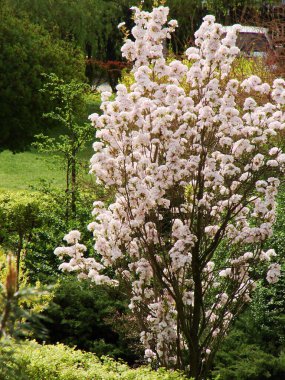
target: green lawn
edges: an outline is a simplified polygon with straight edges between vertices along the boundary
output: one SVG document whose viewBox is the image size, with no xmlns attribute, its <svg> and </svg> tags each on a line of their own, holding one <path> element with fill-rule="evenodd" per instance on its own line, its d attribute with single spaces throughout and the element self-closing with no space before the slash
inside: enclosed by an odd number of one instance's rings
<svg viewBox="0 0 285 380">
<path fill-rule="evenodd" d="M 52 154 L 46 154 L 35 151 L 31 151 L 13 154 L 13 153 L 7 150 L 0 153 L 0 190 L 7 190 L 11 191 L 24 190 L 30 190 L 34 187 L 39 187 L 41 180 L 44 180 L 51 183 L 54 187 L 58 187 L 63 188 L 65 185 L 65 170 L 61 167 L 62 162 Z M 87 142 L 87 147 L 79 154 L 80 159 L 85 161 L 88 163 L 93 153 L 91 146 L 91 142 Z M 88 169 L 86 169 L 86 176 L 88 172 Z"/>
<path fill-rule="evenodd" d="M 39 186 L 41 179 L 51 183 L 55 187 L 65 187 L 65 174 L 64 169 L 60 167 L 62 163 L 52 154 L 48 154 L 40 153 L 35 150 L 25 152 L 14 154 L 9 151 L 4 151 L 0 153 L 0 191 L 3 190 L 15 191 L 20 190 L 31 190 L 31 188 Z M 88 99 L 88 108 L 87 115 L 96 112 L 101 112 L 99 107 L 101 102 L 100 95 L 91 94 Z M 88 163 L 93 153 L 92 144 L 94 137 L 91 141 L 87 141 L 84 150 L 83 148 L 78 157 L 82 160 L 86 161 Z M 65 132 L 62 129 L 58 128 L 50 133 L 48 134 L 52 137 L 56 137 Z M 87 116 L 81 121 L 83 122 L 87 122 Z M 86 180 L 87 178 L 88 169 L 86 169 Z"/>
<path fill-rule="evenodd" d="M 9 151 L 0 152 L 0 190 L 10 190 L 10 191 L 31 189 L 31 186 L 37 186 L 40 184 L 40 180 L 43 179 L 49 182 L 52 181 L 53 185 L 57 187 L 64 187 L 65 177 L 64 170 L 60 168 L 60 165 L 57 159 L 52 155 L 43 154 L 36 152 L 27 152 L 14 154 Z"/>
</svg>

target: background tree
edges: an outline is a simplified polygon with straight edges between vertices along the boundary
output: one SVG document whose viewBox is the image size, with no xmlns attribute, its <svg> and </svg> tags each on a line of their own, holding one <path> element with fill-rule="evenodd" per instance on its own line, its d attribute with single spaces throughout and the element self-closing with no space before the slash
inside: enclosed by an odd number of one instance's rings
<svg viewBox="0 0 285 380">
<path fill-rule="evenodd" d="M 34 135 L 47 128 L 47 124 L 42 122 L 42 115 L 47 109 L 48 102 L 39 91 L 43 85 L 42 73 L 49 73 L 53 72 L 65 79 L 84 79 L 84 63 L 83 58 L 79 51 L 71 45 L 65 42 L 54 38 L 44 29 L 39 25 L 33 24 L 28 18 L 15 16 L 12 9 L 4 3 L 0 12 L 0 44 L 1 48 L 0 67 L 1 71 L 0 78 L 0 110 L 1 126 L 0 149 L 20 150 L 26 147 L 31 141 Z"/>
<path fill-rule="evenodd" d="M 218 21 L 226 25 L 231 25 L 237 23 L 237 22 L 245 25 L 249 24 L 252 25 L 253 23 L 260 22 L 264 16 L 264 6 L 274 5 L 278 3 L 278 1 L 272 0 L 267 1 L 261 0 L 232 0 L 228 1 L 222 0 L 206 0 L 205 5 L 208 11 L 212 13 L 217 17 Z"/>
<path fill-rule="evenodd" d="M 40 199 L 34 196 L 21 195 L 21 197 L 5 193 L 0 195 L 0 241 L 2 246 L 15 253 L 16 259 L 16 276 L 17 274 L 16 283 L 16 290 L 19 290 L 20 285 L 19 281 L 21 261 L 21 256 L 26 245 L 33 239 L 34 231 L 42 225 L 42 221 L 39 204 Z"/>
<path fill-rule="evenodd" d="M 264 25 L 267 16 L 265 11 L 267 7 L 276 3 L 276 1 L 272 0 L 267 1 L 261 0 L 188 0 L 160 0 L 162 1 L 145 0 L 143 3 L 143 7 L 149 10 L 151 9 L 154 3 L 167 5 L 170 9 L 170 17 L 178 20 L 179 28 L 173 33 L 172 40 L 168 43 L 176 54 L 183 54 L 186 47 L 194 45 L 194 34 L 200 25 L 202 18 L 207 14 L 211 14 L 215 16 L 217 21 L 218 22 L 224 25 L 231 25 L 239 23 L 245 25 Z M 133 5 L 137 5 L 134 1 Z"/>
<path fill-rule="evenodd" d="M 129 8 L 133 2 L 129 0 L 63 0 L 59 1 L 53 0 L 41 0 L 37 1 L 33 0 L 7 0 L 17 14 L 22 15 L 28 15 L 31 21 L 41 25 L 48 31 L 53 34 L 58 38 L 71 42 L 79 46 L 88 58 L 95 57 L 102 60 L 114 60 L 119 56 L 122 37 L 117 28 L 118 23 L 129 13 Z"/>
<path fill-rule="evenodd" d="M 83 115 L 86 115 L 86 107 L 85 96 L 89 86 L 74 80 L 67 82 L 59 78 L 54 74 L 46 76 L 47 81 L 41 91 L 46 94 L 49 98 L 53 107 L 52 111 L 43 115 L 51 119 L 60 125 L 64 133 L 56 138 L 46 136 L 42 134 L 36 136 L 38 142 L 34 144 L 40 151 L 49 152 L 55 152 L 60 154 L 64 162 L 66 177 L 66 192 L 67 196 L 66 213 L 66 219 L 69 220 L 69 211 L 70 207 L 74 218 L 76 215 L 76 200 L 78 188 L 78 181 L 79 153 L 85 145 L 91 138 L 94 132 L 89 123 L 82 122 Z"/>
</svg>

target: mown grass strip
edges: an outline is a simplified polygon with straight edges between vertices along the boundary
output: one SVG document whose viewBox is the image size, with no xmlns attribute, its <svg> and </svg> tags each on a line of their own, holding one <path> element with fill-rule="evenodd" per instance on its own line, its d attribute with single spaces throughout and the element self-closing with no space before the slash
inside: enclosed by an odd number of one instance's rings
<svg viewBox="0 0 285 380">
<path fill-rule="evenodd" d="M 33 187 L 38 186 L 42 179 L 48 182 L 52 182 L 55 187 L 64 187 L 65 177 L 64 171 L 60 166 L 58 159 L 55 156 L 51 155 L 42 154 L 35 151 L 31 151 L 27 152 L 14 154 L 9 151 L 0 152 L 0 189 L 13 191 L 30 189 Z"/>
</svg>

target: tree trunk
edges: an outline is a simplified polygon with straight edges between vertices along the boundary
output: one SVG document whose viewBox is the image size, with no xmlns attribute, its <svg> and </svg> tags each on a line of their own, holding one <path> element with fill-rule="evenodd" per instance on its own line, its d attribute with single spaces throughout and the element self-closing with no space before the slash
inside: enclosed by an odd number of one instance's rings
<svg viewBox="0 0 285 380">
<path fill-rule="evenodd" d="M 76 217 L 76 190 L 77 185 L 76 166 L 76 153 L 74 148 L 72 151 L 71 171 L 71 208 L 73 216 L 74 217 Z"/>
<path fill-rule="evenodd" d="M 16 284 L 16 289 L 19 290 L 19 279 L 20 269 L 21 253 L 23 246 L 23 237 L 21 233 L 19 235 L 19 240 L 17 249 L 16 260 L 17 279 Z"/>
<path fill-rule="evenodd" d="M 69 220 L 69 206 L 70 188 L 70 180 L 69 176 L 70 166 L 69 160 L 68 159 L 66 170 L 66 191 L 65 189 L 66 197 L 66 204 L 65 217 L 67 224 Z"/>
<path fill-rule="evenodd" d="M 194 337 L 193 335 L 191 341 L 191 347 L 189 344 L 190 366 L 190 376 L 194 378 L 196 380 L 202 380 L 202 376 L 201 372 L 202 366 L 201 357 L 201 353 L 199 347 L 199 345 L 198 336 Z"/>
<path fill-rule="evenodd" d="M 202 287 L 200 271 L 201 269 L 199 257 L 199 237 L 196 248 L 193 252 L 192 261 L 192 265 L 194 285 L 194 304 L 193 309 L 192 322 L 190 328 L 190 332 L 191 345 L 189 346 L 190 360 L 190 375 L 196 380 L 201 380 L 202 378 L 201 369 L 202 371 L 202 364 L 201 351 L 199 345 L 199 328 L 201 320 L 202 306 L 203 300 L 202 291 Z M 201 230 L 199 224 L 199 218 L 198 221 L 198 230 Z"/>
<path fill-rule="evenodd" d="M 9 316 L 11 311 L 12 305 L 11 306 L 11 301 L 12 300 L 8 299 L 5 306 L 1 321 L 0 328 L 0 339 L 2 338 L 5 332 L 6 325 L 8 321 Z"/>
</svg>

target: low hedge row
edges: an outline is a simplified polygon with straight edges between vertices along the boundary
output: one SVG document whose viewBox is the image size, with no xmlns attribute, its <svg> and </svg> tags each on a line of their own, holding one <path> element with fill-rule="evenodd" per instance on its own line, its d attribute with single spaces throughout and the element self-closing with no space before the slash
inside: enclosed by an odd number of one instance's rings
<svg viewBox="0 0 285 380">
<path fill-rule="evenodd" d="M 162 368 L 155 371 L 146 366 L 135 369 L 131 369 L 125 364 L 106 357 L 100 359 L 93 354 L 70 348 L 62 344 L 52 345 L 41 345 L 33 341 L 27 341 L 23 343 L 17 343 L 10 341 L 0 342 L 0 380 L 100 380 L 170 380 L 184 380 L 187 378 L 180 373 L 173 371 L 168 371 Z"/>
</svg>

